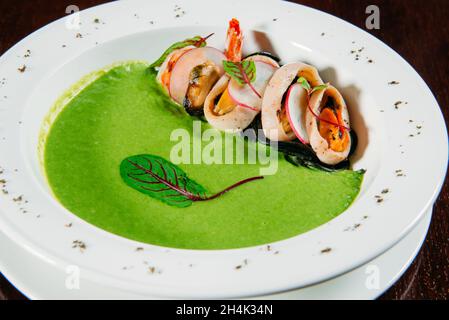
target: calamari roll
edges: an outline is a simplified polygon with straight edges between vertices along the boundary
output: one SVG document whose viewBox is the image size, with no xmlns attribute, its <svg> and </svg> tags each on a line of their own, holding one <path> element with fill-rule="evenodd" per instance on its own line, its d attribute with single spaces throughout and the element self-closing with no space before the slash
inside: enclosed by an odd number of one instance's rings
<svg viewBox="0 0 449 320">
<path fill-rule="evenodd" d="M 182 48 L 178 49 L 170 53 L 159 68 L 156 79 L 170 95 L 170 80 L 173 69 L 176 63 L 181 56 L 186 52 L 190 50 L 195 49 L 195 46 L 189 46 Z"/>
<path fill-rule="evenodd" d="M 350 152 L 351 147 L 350 122 L 348 109 L 344 100 L 341 94 L 335 87 L 328 85 L 325 89 L 315 92 L 310 99 L 310 110 L 308 109 L 306 115 L 306 122 L 307 132 L 310 140 L 310 144 L 317 156 L 322 162 L 330 165 L 334 165 L 339 163 L 347 158 Z"/>
<path fill-rule="evenodd" d="M 308 108 L 308 97 L 307 93 L 296 80 L 301 77 L 305 78 L 312 87 L 321 86 L 323 82 L 315 68 L 309 65 L 302 63 L 291 63 L 283 66 L 276 71 L 269 82 L 264 94 L 262 104 L 262 112 L 261 116 L 262 126 L 265 136 L 272 141 L 291 141 L 297 137 L 302 143 L 307 144 L 309 141 L 306 129 L 306 112 Z"/>
<path fill-rule="evenodd" d="M 202 115 L 204 102 L 208 94 L 213 86 L 224 73 L 222 62 L 226 57 L 220 50 L 210 47 L 195 47 L 189 46 L 172 52 L 163 63 L 158 73 L 157 78 L 173 100 L 178 103 L 184 106 L 185 110 L 192 115 Z"/>
<path fill-rule="evenodd" d="M 225 58 L 225 54 L 221 50 L 206 46 L 206 40 L 214 34 L 211 34 L 205 38 L 198 36 L 175 43 L 166 50 L 159 59 L 154 62 L 150 67 L 158 68 L 157 80 L 167 92 L 174 101 L 184 106 L 187 112 L 192 115 L 202 115 L 204 102 L 207 95 L 213 86 L 224 73 L 222 62 Z"/>
<path fill-rule="evenodd" d="M 213 127 L 219 130 L 233 132 L 240 131 L 248 127 L 261 110 L 262 98 L 270 78 L 279 67 L 278 63 L 272 58 L 262 55 L 253 55 L 243 60 L 253 61 L 255 66 L 256 74 L 255 80 L 250 84 L 241 84 L 226 74 L 217 83 L 213 88 L 206 99 L 204 106 L 204 113 L 207 120 Z"/>
</svg>

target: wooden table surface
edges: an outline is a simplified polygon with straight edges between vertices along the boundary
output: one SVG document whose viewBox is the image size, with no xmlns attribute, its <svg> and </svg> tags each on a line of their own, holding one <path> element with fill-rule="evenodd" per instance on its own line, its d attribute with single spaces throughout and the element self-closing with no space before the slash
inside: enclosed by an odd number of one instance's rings
<svg viewBox="0 0 449 320">
<path fill-rule="evenodd" d="M 449 1 L 436 0 L 297 0 L 295 2 L 319 9 L 339 17 L 361 28 L 365 28 L 365 10 L 368 5 L 375 4 L 380 8 L 380 30 L 367 30 L 393 48 L 409 62 L 421 75 L 433 91 L 443 111 L 446 121 L 449 117 L 449 24 L 446 19 L 449 8 Z M 413 264 L 399 281 L 380 298 L 383 299 L 447 299 L 449 295 L 449 181 L 447 178 L 441 194 L 435 205 L 433 218 L 429 234 L 421 250 Z M 0 0 L 0 54 L 29 34 L 52 21 L 65 15 L 67 5 L 76 4 L 81 10 L 107 1 L 97 0 Z M 0 299 L 25 299 L 7 280 L 0 275 Z"/>
</svg>

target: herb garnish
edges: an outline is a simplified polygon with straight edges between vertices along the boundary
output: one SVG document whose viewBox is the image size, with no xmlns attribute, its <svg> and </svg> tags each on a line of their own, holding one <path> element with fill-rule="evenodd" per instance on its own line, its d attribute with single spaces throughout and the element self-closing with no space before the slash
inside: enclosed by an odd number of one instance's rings
<svg viewBox="0 0 449 320">
<path fill-rule="evenodd" d="M 148 267 L 148 273 L 151 274 L 161 274 L 162 272 L 163 271 L 153 266 L 149 266 L 151 267 Z"/>
<path fill-rule="evenodd" d="M 399 106 L 405 102 L 402 101 L 398 101 L 394 103 L 394 105 L 395 109 L 399 109 Z"/>
<path fill-rule="evenodd" d="M 312 88 L 308 81 L 303 77 L 299 77 L 297 81 L 301 86 L 307 93 L 307 102 L 309 111 L 310 111 L 315 118 L 322 122 L 324 122 L 339 127 L 341 133 L 345 132 L 343 131 L 345 130 L 350 131 L 351 129 L 339 123 L 335 123 L 331 121 L 322 118 L 313 111 L 313 109 L 310 104 L 310 100 L 311 96 L 314 92 L 326 89 L 328 86 L 328 84 L 325 84 L 317 86 Z"/>
<path fill-rule="evenodd" d="M 322 255 L 323 254 L 328 253 L 332 251 L 332 248 L 328 247 L 321 250 Z"/>
<path fill-rule="evenodd" d="M 165 50 L 163 54 L 156 61 L 150 65 L 150 68 L 153 68 L 161 66 L 169 54 L 176 50 L 181 49 L 188 46 L 203 47 L 207 45 L 207 39 L 213 35 L 215 33 L 212 33 L 205 37 L 197 36 L 196 36 L 192 38 L 186 39 L 182 41 L 178 42 L 175 43 Z"/>
<path fill-rule="evenodd" d="M 224 70 L 230 77 L 236 81 L 241 85 L 247 84 L 256 95 L 260 98 L 263 98 L 257 91 L 252 84 L 256 79 L 256 71 L 255 62 L 251 60 L 246 60 L 239 62 L 235 62 L 223 60 L 223 64 Z"/>
<path fill-rule="evenodd" d="M 399 170 L 395 170 L 395 173 L 397 177 L 404 177 L 405 175 L 405 174 L 402 169 L 397 169 Z"/>
<path fill-rule="evenodd" d="M 186 173 L 179 167 L 161 157 L 153 155 L 136 155 L 123 160 L 120 167 L 120 173 L 122 178 L 126 184 L 140 192 L 150 196 L 172 206 L 181 207 L 189 207 L 193 202 L 200 201 L 205 201 L 215 199 L 221 196 L 227 192 L 239 186 L 254 180 L 263 179 L 263 176 L 258 176 L 242 180 L 211 196 L 204 187 L 188 177 Z"/>
<path fill-rule="evenodd" d="M 243 263 L 239 265 L 238 265 L 233 269 L 238 270 L 239 270 L 243 268 L 243 267 L 248 265 L 248 260 L 246 259 L 244 259 Z"/>
<path fill-rule="evenodd" d="M 82 241 L 78 240 L 74 240 L 72 243 L 72 248 L 79 248 L 79 249 L 82 253 L 87 248 L 86 244 Z"/>
<path fill-rule="evenodd" d="M 353 226 L 345 228 L 343 231 L 346 232 L 350 231 L 354 231 L 361 227 L 363 225 L 360 223 L 355 223 Z"/>
<path fill-rule="evenodd" d="M 21 195 L 12 199 L 14 200 L 12 201 L 17 202 L 22 202 L 23 198 L 23 196 Z"/>
</svg>

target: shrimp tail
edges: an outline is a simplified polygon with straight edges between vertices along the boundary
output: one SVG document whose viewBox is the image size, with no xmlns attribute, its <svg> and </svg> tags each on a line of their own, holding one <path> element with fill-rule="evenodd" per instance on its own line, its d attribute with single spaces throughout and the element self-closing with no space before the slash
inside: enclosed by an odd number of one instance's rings
<svg viewBox="0 0 449 320">
<path fill-rule="evenodd" d="M 226 57 L 229 61 L 237 62 L 241 61 L 242 57 L 242 53 L 243 35 L 241 30 L 239 21 L 234 18 L 229 22 L 229 27 L 227 32 L 226 47 L 225 53 Z"/>
</svg>

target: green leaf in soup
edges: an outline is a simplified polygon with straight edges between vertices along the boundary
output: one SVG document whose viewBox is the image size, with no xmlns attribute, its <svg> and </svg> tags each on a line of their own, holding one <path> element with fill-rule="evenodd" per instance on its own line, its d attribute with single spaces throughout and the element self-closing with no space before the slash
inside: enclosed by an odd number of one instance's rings
<svg viewBox="0 0 449 320">
<path fill-rule="evenodd" d="M 206 201 L 215 199 L 223 195 L 229 191 L 239 186 L 254 180 L 263 179 L 263 176 L 252 177 L 238 182 L 215 194 L 210 195 L 204 187 L 188 177 L 186 173 L 179 167 L 159 156 L 143 154 L 129 157 L 123 160 L 120 166 L 120 173 L 123 180 L 127 185 L 136 190 L 151 197 L 159 200 L 169 205 L 179 207 L 189 207 L 193 202 L 200 201 Z"/>
<path fill-rule="evenodd" d="M 179 167 L 161 157 L 153 155 L 136 155 L 123 160 L 120 167 L 120 173 L 123 180 L 126 184 L 140 192 L 150 196 L 170 205 L 178 207 L 187 207 L 191 205 L 196 197 L 204 197 L 206 194 L 206 189 L 188 177 L 186 173 Z"/>
</svg>

